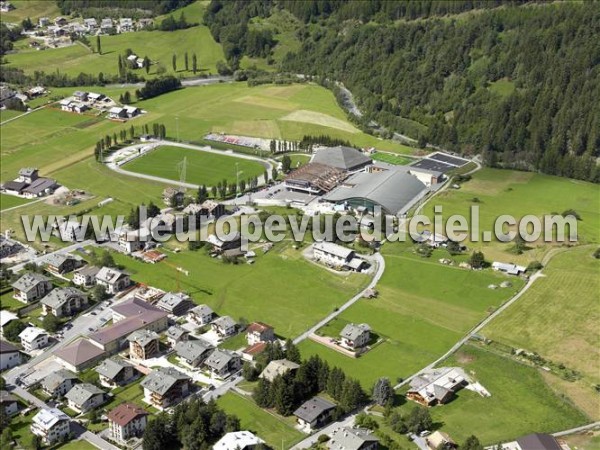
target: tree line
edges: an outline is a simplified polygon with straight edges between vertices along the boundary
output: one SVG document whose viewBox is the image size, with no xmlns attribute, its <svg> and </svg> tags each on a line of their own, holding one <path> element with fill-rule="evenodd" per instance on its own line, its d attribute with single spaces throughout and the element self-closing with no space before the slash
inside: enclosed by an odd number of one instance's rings
<svg viewBox="0 0 600 450">
<path fill-rule="evenodd" d="M 79 13 L 89 8 L 95 8 L 109 10 L 117 8 L 135 10 L 148 11 L 155 15 L 160 15 L 168 13 L 174 10 L 186 6 L 195 0 L 157 0 L 150 2 L 146 0 L 56 0 L 56 3 L 63 15 L 69 15 Z"/>
<path fill-rule="evenodd" d="M 136 91 L 136 97 L 139 99 L 147 99 L 152 98 L 157 96 L 180 88 L 181 86 L 181 82 L 178 78 L 171 76 L 162 77 L 147 81 L 144 87 Z"/>
</svg>

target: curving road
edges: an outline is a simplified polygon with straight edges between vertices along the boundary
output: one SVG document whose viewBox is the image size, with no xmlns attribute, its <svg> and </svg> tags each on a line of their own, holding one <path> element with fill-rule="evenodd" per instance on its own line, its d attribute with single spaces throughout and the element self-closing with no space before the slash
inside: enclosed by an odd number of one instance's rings
<svg viewBox="0 0 600 450">
<path fill-rule="evenodd" d="M 272 173 L 273 165 L 270 161 L 257 157 L 240 153 L 232 153 L 220 150 L 216 150 L 208 146 L 201 146 L 165 140 L 158 140 L 147 144 L 137 144 L 122 148 L 119 152 L 131 150 L 136 150 L 141 147 L 146 147 L 151 146 L 155 148 L 164 145 L 209 153 L 254 161 L 259 163 L 266 169 L 269 179 Z M 145 174 L 133 172 L 124 169 L 119 166 L 113 161 L 108 161 L 105 166 L 116 172 L 128 176 L 145 179 L 171 185 L 176 184 L 187 188 L 198 189 L 199 185 L 191 183 L 182 183 L 176 180 Z M 259 177 L 259 186 L 266 184 L 266 180 L 260 180 L 265 177 Z"/>
<path fill-rule="evenodd" d="M 383 274 L 385 269 L 385 261 L 380 253 L 376 253 L 367 259 L 373 260 L 377 265 L 377 271 L 368 285 L 360 292 L 345 303 L 335 311 L 330 314 L 312 327 L 293 340 L 294 344 L 297 344 L 301 342 L 317 331 L 317 330 L 336 317 L 363 297 L 364 293 L 368 290 L 374 288 Z"/>
</svg>

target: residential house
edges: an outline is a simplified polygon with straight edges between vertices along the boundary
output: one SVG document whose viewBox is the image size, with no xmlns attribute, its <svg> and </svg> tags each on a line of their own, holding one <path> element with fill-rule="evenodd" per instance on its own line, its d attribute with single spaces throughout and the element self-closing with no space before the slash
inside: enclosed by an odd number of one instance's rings
<svg viewBox="0 0 600 450">
<path fill-rule="evenodd" d="M 233 335 L 236 333 L 236 322 L 229 316 L 223 316 L 218 318 L 211 323 L 211 327 L 218 336 L 223 339 Z"/>
<path fill-rule="evenodd" d="M 140 18 L 138 21 L 138 29 L 143 29 L 153 24 L 153 19 L 149 18 Z"/>
<path fill-rule="evenodd" d="M 73 271 L 78 268 L 81 267 L 82 263 L 81 258 L 77 258 L 72 255 L 60 253 L 52 253 L 46 260 L 46 267 L 48 270 L 50 272 L 58 274 L 68 273 Z"/>
<path fill-rule="evenodd" d="M 64 288 L 57 288 L 53 290 L 41 300 L 41 303 L 43 308 L 42 315 L 52 314 L 57 317 L 62 317 L 71 316 L 86 308 L 88 304 L 88 296 L 77 288 L 69 287 Z"/>
<path fill-rule="evenodd" d="M 95 370 L 99 375 L 99 380 L 102 385 L 106 387 L 113 388 L 120 386 L 126 385 L 136 377 L 138 373 L 133 364 L 119 357 L 106 358 L 102 363 L 95 368 Z"/>
<path fill-rule="evenodd" d="M 235 353 L 217 348 L 212 352 L 204 362 L 204 367 L 210 372 L 213 377 L 224 379 L 239 370 L 241 366 L 241 359 Z"/>
<path fill-rule="evenodd" d="M 426 446 L 431 450 L 449 450 L 457 448 L 458 446 L 450 437 L 447 433 L 438 430 L 434 432 L 430 435 L 425 438 Z"/>
<path fill-rule="evenodd" d="M 315 430 L 322 427 L 330 421 L 336 407 L 335 404 L 319 396 L 315 396 L 300 406 L 294 413 L 294 415 L 300 428 L 305 432 L 310 433 Z"/>
<path fill-rule="evenodd" d="M 266 350 L 267 346 L 267 342 L 260 342 L 253 345 L 246 347 L 242 352 L 242 359 L 249 361 L 254 361 L 257 356 L 261 354 Z"/>
<path fill-rule="evenodd" d="M 270 361 L 264 369 L 259 376 L 259 378 L 265 379 L 271 382 L 278 376 L 287 374 L 287 373 L 296 371 L 300 366 L 300 365 L 294 362 L 290 361 L 286 359 L 276 360 Z"/>
<path fill-rule="evenodd" d="M 160 299 L 156 305 L 158 307 L 162 309 L 171 314 L 178 316 L 184 315 L 190 308 L 193 304 L 192 299 L 187 295 L 183 293 L 171 293 L 169 292 Z"/>
<path fill-rule="evenodd" d="M 21 344 L 25 352 L 30 352 L 34 350 L 42 348 L 48 345 L 48 333 L 44 330 L 40 328 L 30 326 L 24 329 L 19 335 L 20 341 L 21 339 Z"/>
<path fill-rule="evenodd" d="M 70 418 L 58 408 L 50 408 L 48 409 L 42 409 L 33 417 L 30 429 L 33 434 L 41 437 L 43 443 L 47 445 L 51 445 L 64 439 L 70 434 Z"/>
<path fill-rule="evenodd" d="M 328 242 L 318 242 L 313 245 L 313 258 L 317 261 L 336 268 L 345 268 L 360 272 L 366 263 L 363 259 L 356 257 L 355 251 L 342 246 Z"/>
<path fill-rule="evenodd" d="M 22 195 L 29 199 L 37 198 L 51 193 L 57 188 L 58 184 L 55 180 L 41 177 L 36 180 L 28 186 L 22 191 Z"/>
<path fill-rule="evenodd" d="M 114 295 L 130 286 L 131 282 L 129 275 L 117 269 L 108 267 L 104 267 L 99 270 L 95 277 L 97 285 L 101 285 L 105 287 L 107 293 Z"/>
<path fill-rule="evenodd" d="M 83 230 L 81 225 L 78 221 L 74 220 L 63 220 L 58 226 L 56 233 L 59 238 L 64 242 L 84 241 L 84 235 Z"/>
<path fill-rule="evenodd" d="M 511 275 L 519 276 L 526 272 L 527 268 L 526 267 L 517 265 L 510 263 L 492 262 L 492 269 L 498 271 Z"/>
<path fill-rule="evenodd" d="M 123 443 L 134 437 L 141 437 L 147 424 L 147 418 L 148 414 L 143 408 L 131 403 L 122 403 L 108 413 L 108 418 L 110 433 L 112 437 L 115 441 Z"/>
<path fill-rule="evenodd" d="M 521 437 L 515 441 L 501 444 L 501 449 L 504 450 L 570 450 L 570 447 L 563 441 L 558 441 L 554 436 L 543 433 L 534 433 Z"/>
<path fill-rule="evenodd" d="M 0 12 L 8 12 L 16 8 L 14 6 L 11 2 L 7 1 L 0 1 Z"/>
<path fill-rule="evenodd" d="M 18 401 L 16 397 L 5 390 L 0 390 L 0 415 L 6 417 L 10 417 L 18 412 Z"/>
<path fill-rule="evenodd" d="M 165 368 L 160 367 L 154 370 L 142 380 L 141 385 L 144 389 L 144 401 L 160 410 L 163 410 L 168 407 L 179 403 L 189 394 L 191 385 L 189 377 L 177 370 L 171 367 Z"/>
<path fill-rule="evenodd" d="M 183 202 L 185 194 L 178 188 L 173 187 L 169 187 L 164 189 L 162 194 L 162 198 L 164 202 L 167 206 L 175 207 L 181 205 Z"/>
<path fill-rule="evenodd" d="M 29 184 L 33 183 L 35 180 L 39 178 L 39 172 L 37 168 L 27 167 L 25 168 L 21 168 L 19 171 L 19 176 L 17 180 L 15 181 L 21 181 L 26 183 Z"/>
<path fill-rule="evenodd" d="M 21 353 L 18 348 L 11 344 L 5 341 L 0 341 L 0 371 L 12 368 L 21 364 Z"/>
<path fill-rule="evenodd" d="M 105 351 L 99 346 L 92 343 L 92 341 L 82 338 L 58 350 L 53 351 L 54 354 L 58 361 L 67 369 L 77 373 L 87 368 L 95 365 L 95 364 L 106 356 Z"/>
<path fill-rule="evenodd" d="M 139 228 L 141 229 L 130 231 L 125 231 L 119 234 L 118 243 L 120 249 L 127 253 L 131 253 L 139 251 L 144 250 L 148 244 L 152 242 L 152 234 L 150 230 L 146 228 Z"/>
<path fill-rule="evenodd" d="M 99 102 L 105 99 L 106 97 L 105 95 L 101 93 L 89 92 L 88 95 L 88 101 L 95 103 Z"/>
<path fill-rule="evenodd" d="M 112 119 L 122 119 L 127 118 L 127 112 L 124 108 L 115 106 L 110 108 L 108 113 L 108 117 Z"/>
<path fill-rule="evenodd" d="M 0 309 L 0 333 L 3 337 L 4 330 L 4 327 L 14 320 L 18 320 L 18 315 L 6 309 L 2 309 L 1 311 Z"/>
<path fill-rule="evenodd" d="M 209 344 L 202 340 L 189 340 L 180 342 L 175 345 L 175 351 L 178 357 L 184 361 L 189 365 L 193 367 L 197 367 L 204 362 L 214 348 Z"/>
<path fill-rule="evenodd" d="M 76 100 L 80 102 L 84 102 L 87 101 L 88 95 L 88 93 L 83 91 L 75 91 L 73 95 L 73 98 Z"/>
<path fill-rule="evenodd" d="M 371 430 L 355 427 L 341 427 L 336 429 L 331 433 L 330 438 L 326 443 L 327 448 L 330 450 L 378 450 L 379 439 L 375 436 Z"/>
<path fill-rule="evenodd" d="M 135 331 L 128 336 L 129 346 L 129 355 L 131 359 L 140 360 L 144 360 L 152 358 L 160 353 L 159 344 L 159 335 L 153 331 L 142 329 Z"/>
<path fill-rule="evenodd" d="M 39 27 L 45 27 L 49 25 L 50 21 L 51 20 L 47 17 L 42 17 L 38 19 L 38 23 Z"/>
<path fill-rule="evenodd" d="M 71 390 L 74 385 L 79 381 L 75 373 L 65 369 L 59 369 L 59 370 L 52 372 L 42 379 L 41 384 L 43 391 L 51 397 L 61 397 Z"/>
<path fill-rule="evenodd" d="M 20 277 L 17 281 L 12 284 L 13 290 L 13 298 L 14 298 L 24 303 L 31 303 L 40 299 L 46 295 L 51 291 L 53 286 L 49 278 L 41 274 L 29 272 Z"/>
<path fill-rule="evenodd" d="M 28 185 L 28 184 L 24 182 L 13 181 L 9 181 L 2 184 L 1 189 L 6 192 L 17 195 L 21 195 L 23 191 Z"/>
<path fill-rule="evenodd" d="M 271 342 L 275 340 L 274 328 L 270 326 L 261 322 L 254 322 L 247 327 L 246 332 L 246 337 L 247 341 L 250 346 L 260 342 Z"/>
<path fill-rule="evenodd" d="M 124 109 L 128 118 L 132 118 L 137 116 L 141 114 L 141 109 L 137 107 L 126 105 L 124 105 Z"/>
<path fill-rule="evenodd" d="M 94 385 L 89 383 L 83 383 L 79 384 L 76 384 L 65 396 L 68 402 L 68 407 L 81 413 L 84 413 L 93 409 L 105 402 L 105 393 Z"/>
<path fill-rule="evenodd" d="M 200 219 L 200 217 L 205 217 L 217 219 L 222 216 L 226 214 L 225 206 L 221 203 L 216 202 L 212 200 L 206 200 L 201 204 L 193 203 L 185 207 L 183 211 L 186 215 L 190 215 L 195 217 L 196 219 Z M 200 223 L 198 220 L 196 223 Z"/>
<path fill-rule="evenodd" d="M 110 33 L 113 29 L 114 28 L 113 21 L 111 18 L 102 18 L 100 26 L 101 32 L 106 33 Z"/>
<path fill-rule="evenodd" d="M 20 252 L 24 248 L 21 244 L 15 241 L 7 239 L 2 235 L 0 233 L 0 258 L 6 258 Z"/>
<path fill-rule="evenodd" d="M 225 239 L 221 239 L 217 236 L 213 234 L 209 235 L 206 242 L 212 247 L 212 251 L 217 254 L 226 254 L 234 252 L 237 254 L 243 254 L 241 247 L 242 247 L 241 234 L 236 232 L 234 235 Z"/>
<path fill-rule="evenodd" d="M 348 348 L 355 350 L 364 347 L 369 344 L 370 338 L 370 334 L 371 328 L 365 323 L 356 325 L 352 323 L 346 325 L 343 329 L 340 334 L 341 340 L 341 345 Z"/>
<path fill-rule="evenodd" d="M 167 329 L 166 334 L 167 340 L 170 346 L 173 348 L 180 342 L 187 342 L 189 334 L 188 331 L 177 325 L 173 325 Z"/>
<path fill-rule="evenodd" d="M 430 247 L 437 248 L 447 245 L 448 239 L 446 236 L 436 233 L 429 233 L 427 240 L 427 243 Z"/>
<path fill-rule="evenodd" d="M 213 310 L 208 306 L 203 304 L 195 307 L 188 311 L 188 320 L 192 321 L 201 326 L 207 325 L 213 320 L 214 314 Z"/>
<path fill-rule="evenodd" d="M 54 19 L 54 24 L 59 27 L 66 26 L 68 22 L 67 19 L 61 16 L 59 16 Z"/>
<path fill-rule="evenodd" d="M 92 286 L 95 282 L 95 278 L 97 274 L 100 270 L 100 268 L 95 266 L 85 266 L 74 273 L 73 282 L 76 286 L 87 287 Z"/>
<path fill-rule="evenodd" d="M 87 32 L 92 33 L 92 34 L 96 32 L 98 28 L 98 24 L 96 19 L 94 18 L 88 18 L 83 20 L 84 27 L 89 31 Z"/>
<path fill-rule="evenodd" d="M 132 18 L 121 18 L 119 19 L 118 32 L 121 33 L 134 31 L 134 26 Z"/>
<path fill-rule="evenodd" d="M 227 433 L 218 441 L 212 446 L 213 450 L 253 450 L 265 447 L 265 441 L 255 435 L 249 431 L 237 431 Z"/>
<path fill-rule="evenodd" d="M 455 367 L 444 367 L 427 370 L 414 377 L 410 382 L 410 386 L 406 394 L 407 398 L 425 406 L 433 406 L 446 403 L 454 396 L 454 393 L 469 383 L 469 379 L 462 368 Z"/>
</svg>

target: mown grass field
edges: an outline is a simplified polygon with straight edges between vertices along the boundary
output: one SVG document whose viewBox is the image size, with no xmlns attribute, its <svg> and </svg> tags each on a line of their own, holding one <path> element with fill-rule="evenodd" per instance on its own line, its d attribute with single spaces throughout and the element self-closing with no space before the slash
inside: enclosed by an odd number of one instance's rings
<svg viewBox="0 0 600 450">
<path fill-rule="evenodd" d="M 513 295 L 522 284 L 522 280 L 514 279 L 512 288 L 490 290 L 487 285 L 498 284 L 507 278 L 490 271 L 471 271 L 443 265 L 436 260 L 449 254 L 444 250 L 436 251 L 431 258 L 423 259 L 413 254 L 411 244 L 386 244 L 383 248 L 386 265 L 385 272 L 378 285 L 379 297 L 372 300 L 361 300 L 340 315 L 341 324 L 332 323 L 330 331 L 326 326 L 321 334 L 329 335 L 338 333 L 344 322 L 368 323 L 375 334 L 385 340 L 360 358 L 353 359 L 329 349 L 312 341 L 304 341 L 300 347 L 304 356 L 314 353 L 321 355 L 333 365 L 339 365 L 359 380 L 368 389 L 378 377 L 386 376 L 393 380 L 406 377 L 440 357 L 471 328 L 496 307 Z"/>
<path fill-rule="evenodd" d="M 10 195 L 4 194 L 0 194 L 0 210 L 3 210 L 28 203 L 30 202 L 30 200 Z"/>
<path fill-rule="evenodd" d="M 19 23 L 28 17 L 35 21 L 41 17 L 48 17 L 52 19 L 61 14 L 56 2 L 45 0 L 15 0 L 10 2 L 16 8 L 6 13 L 2 12 L 2 21 L 8 22 Z"/>
<path fill-rule="evenodd" d="M 398 165 L 407 165 L 414 160 L 401 155 L 397 155 L 386 153 L 378 153 L 380 152 L 369 155 L 373 160 L 380 161 L 391 164 Z"/>
<path fill-rule="evenodd" d="M 162 146 L 122 166 L 126 170 L 165 178 L 177 181 L 180 177 L 177 165 L 186 158 L 187 162 L 186 182 L 197 184 L 203 184 L 207 186 L 213 186 L 225 179 L 232 183 L 236 178 L 236 164 L 240 179 L 245 179 L 256 176 L 262 176 L 265 169 L 263 165 L 257 162 L 239 158 L 226 154 L 222 155 L 186 149 L 178 147 Z"/>
<path fill-rule="evenodd" d="M 464 389 L 458 392 L 454 400 L 445 405 L 429 409 L 434 422 L 458 442 L 464 442 L 468 436 L 475 435 L 485 445 L 494 445 L 500 441 L 505 442 L 533 432 L 549 433 L 567 429 L 588 423 L 589 419 L 566 401 L 554 393 L 546 384 L 537 370 L 471 345 L 461 347 L 459 352 L 441 365 L 462 367 L 491 393 L 491 397 L 485 398 L 476 393 Z M 399 409 L 406 413 L 415 406 L 415 402 L 405 402 Z"/>
<path fill-rule="evenodd" d="M 598 206 L 600 191 L 598 185 L 581 181 L 539 174 L 495 169 L 483 169 L 474 174 L 472 180 L 462 184 L 459 190 L 449 189 L 439 194 L 425 206 L 423 213 L 429 217 L 434 218 L 433 209 L 436 204 L 442 206 L 444 220 L 454 214 L 463 215 L 470 224 L 470 206 L 479 206 L 480 231 L 494 231 L 494 222 L 497 217 L 504 214 L 510 214 L 518 220 L 524 216 L 530 214 L 538 217 L 553 213 L 560 213 L 573 208 L 583 219 L 577 222 L 579 243 L 600 243 L 600 213 Z M 476 249 L 481 248 L 488 260 L 519 263 L 525 265 L 534 260 L 542 260 L 544 255 L 554 244 L 540 241 L 528 244 L 531 249 L 520 255 L 510 253 L 511 244 L 505 244 L 494 241 L 487 243 L 482 242 L 480 237 L 479 242 L 466 243 L 471 247 Z"/>
<path fill-rule="evenodd" d="M 226 413 L 236 415 L 240 420 L 242 429 L 251 431 L 264 440 L 271 448 L 289 448 L 305 436 L 300 432 L 294 428 L 294 417 L 285 419 L 274 415 L 260 408 L 250 399 L 245 398 L 236 393 L 230 392 L 218 399 L 217 403 Z"/>
<path fill-rule="evenodd" d="M 597 395 L 593 392 L 592 385 L 600 383 L 600 351 L 598 344 L 600 333 L 598 326 L 600 319 L 600 304 L 597 299 L 600 288 L 600 261 L 591 256 L 596 247 L 587 246 L 560 253 L 553 257 L 549 264 L 544 270 L 545 277 L 538 280 L 516 304 L 512 306 L 482 331 L 486 337 L 519 348 L 534 351 L 556 363 L 562 363 L 567 367 L 581 372 L 585 377 L 581 380 L 561 383 L 576 403 L 595 418 L 599 417 L 600 405 Z"/>
<path fill-rule="evenodd" d="M 95 36 L 89 38 L 93 52 L 84 46 L 77 44 L 71 46 L 41 51 L 23 47 L 19 52 L 6 57 L 7 67 L 17 67 L 30 74 L 36 71 L 55 72 L 56 70 L 75 77 L 81 72 L 96 75 L 100 72 L 113 75 L 118 74 L 118 54 L 124 55 L 126 49 L 131 49 L 137 56 L 150 58 L 153 64 L 148 75 L 143 69 L 137 69 L 136 73 L 147 78 L 155 76 L 160 63 L 167 72 L 185 76 L 193 76 L 192 67 L 192 54 L 196 52 L 199 74 L 216 74 L 216 62 L 225 59 L 220 45 L 214 41 L 208 28 L 202 25 L 186 29 L 173 32 L 153 31 L 140 31 L 120 34 L 112 36 L 101 36 L 101 46 L 102 54 L 97 53 Z M 199 23 L 205 7 L 203 2 L 197 2 L 185 8 L 186 19 L 190 22 Z M 173 53 L 177 55 L 177 70 L 173 71 L 172 62 Z M 188 71 L 185 71 L 184 56 L 187 51 L 189 60 Z M 175 18 L 179 17 L 180 11 L 174 11 Z"/>
<path fill-rule="evenodd" d="M 195 252 L 168 253 L 168 263 L 189 270 L 189 276 L 179 275 L 180 288 L 189 294 L 197 304 L 209 304 L 219 315 L 229 315 L 236 321 L 243 317 L 249 322 L 262 321 L 274 327 L 277 334 L 283 337 L 295 337 L 361 290 L 368 281 L 368 276 L 358 274 L 345 276 L 333 274 L 305 261 L 301 255 L 301 250 L 295 250 L 285 242 L 276 246 L 264 256 L 259 249 L 256 263 L 252 265 L 245 264 L 231 265 L 210 257 L 202 250 Z M 115 254 L 115 260 L 124 266 L 134 280 L 170 291 L 177 290 L 177 278 L 175 269 L 162 263 L 146 264 L 125 256 Z"/>
</svg>

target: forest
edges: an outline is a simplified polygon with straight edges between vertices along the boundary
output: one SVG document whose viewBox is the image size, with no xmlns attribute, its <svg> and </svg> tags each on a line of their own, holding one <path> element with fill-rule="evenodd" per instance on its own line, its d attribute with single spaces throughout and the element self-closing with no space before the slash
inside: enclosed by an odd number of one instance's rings
<svg viewBox="0 0 600 450">
<path fill-rule="evenodd" d="M 250 20 L 254 17 L 268 17 L 275 8 L 288 8 L 302 23 L 295 33 L 301 47 L 296 52 L 287 54 L 280 63 L 280 70 L 311 75 L 318 79 L 339 81 L 352 91 L 363 114 L 359 121 L 363 126 L 374 121 L 391 130 L 410 135 L 420 141 L 468 155 L 482 153 L 486 165 L 535 171 L 600 182 L 596 159 L 600 154 L 600 48 L 597 37 L 600 33 L 600 3 L 584 2 L 479 2 L 475 1 L 439 2 L 313 0 L 273 2 L 212 0 L 204 19 L 217 41 L 223 42 L 228 63 L 234 68 L 245 53 Z"/>
<path fill-rule="evenodd" d="M 150 11 L 155 15 L 161 15 L 190 4 L 194 0 L 157 0 L 153 1 L 143 0 L 55 0 L 63 15 L 67 15 L 92 8 L 98 8 L 105 9 L 118 8 L 136 10 L 145 10 Z"/>
</svg>

